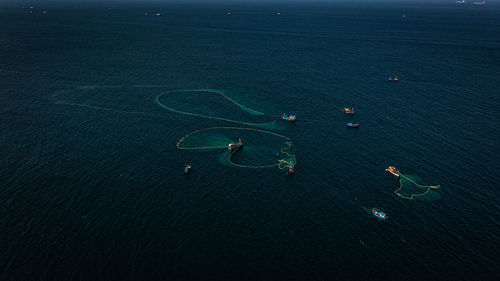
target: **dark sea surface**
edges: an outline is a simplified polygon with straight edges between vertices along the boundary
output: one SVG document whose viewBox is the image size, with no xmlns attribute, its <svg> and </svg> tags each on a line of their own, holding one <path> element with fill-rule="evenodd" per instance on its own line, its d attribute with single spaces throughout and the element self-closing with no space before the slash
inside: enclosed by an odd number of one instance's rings
<svg viewBox="0 0 500 281">
<path fill-rule="evenodd" d="M 500 6 L 406 4 L 224 5 L 78 5 L 25 7 L 0 5 L 0 280 L 498 280 L 500 239 L 499 190 L 500 88 Z M 297 162 L 295 176 L 286 176 L 286 170 L 242 168 L 228 165 L 225 150 L 177 150 L 176 142 L 193 130 L 217 126 L 233 126 L 270 130 L 291 139 Z M 224 136 L 214 136 L 206 142 L 243 137 L 247 146 L 233 157 L 236 163 L 275 163 L 280 144 L 253 131 L 227 130 Z M 259 127 L 175 113 L 159 106 L 154 101 L 161 92 L 192 89 L 219 89 L 239 104 L 265 114 L 253 115 L 220 96 L 199 92 L 180 92 L 159 97 L 161 102 L 178 110 L 248 122 L 275 122 Z M 427 194 L 410 201 L 394 195 L 399 182 L 383 170 L 392 164 L 424 185 L 441 185 Z M 380 207 L 391 218 L 380 222 L 368 210 Z M 282 112 L 296 113 L 298 120 L 293 124 L 278 119 Z M 354 106 L 357 111 L 353 117 L 342 114 L 343 106 Z M 193 164 L 193 172 L 187 177 L 182 174 L 186 160 Z M 344 127 L 350 121 L 362 124 L 358 130 Z M 388 76 L 398 74 L 400 83 L 388 83 Z"/>
</svg>

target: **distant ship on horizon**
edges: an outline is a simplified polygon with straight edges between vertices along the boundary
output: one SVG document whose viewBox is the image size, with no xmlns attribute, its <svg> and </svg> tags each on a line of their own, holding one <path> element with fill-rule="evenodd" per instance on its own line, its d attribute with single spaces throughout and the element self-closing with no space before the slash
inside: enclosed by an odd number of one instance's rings
<svg viewBox="0 0 500 281">
<path fill-rule="evenodd" d="M 471 3 L 474 5 L 484 5 L 487 3 L 484 1 L 476 1 Z M 464 4 L 467 2 L 464 0 L 457 0 L 456 3 L 459 4 Z"/>
</svg>

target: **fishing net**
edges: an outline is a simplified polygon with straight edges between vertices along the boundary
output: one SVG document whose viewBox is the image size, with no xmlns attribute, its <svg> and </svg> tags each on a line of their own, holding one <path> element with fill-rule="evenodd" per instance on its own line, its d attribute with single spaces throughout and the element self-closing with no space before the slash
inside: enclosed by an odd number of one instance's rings
<svg viewBox="0 0 500 281">
<path fill-rule="evenodd" d="M 293 167 L 296 163 L 295 155 L 292 152 L 292 142 L 288 137 L 274 132 L 254 128 L 232 127 L 211 127 L 194 131 L 186 135 L 179 140 L 177 144 L 177 148 L 185 150 L 219 150 L 224 154 L 221 160 L 230 165 L 247 168 L 264 168 L 276 166 L 282 169 L 289 167 Z M 244 144 L 243 148 L 233 153 L 227 149 L 229 143 L 236 143 L 240 137 Z"/>
<path fill-rule="evenodd" d="M 279 164 L 278 166 L 280 169 L 289 168 L 293 168 L 296 164 L 296 160 L 295 153 L 294 155 L 291 151 L 292 147 L 292 141 L 288 141 L 285 143 L 287 146 L 280 149 L 280 159 L 278 160 Z"/>
<path fill-rule="evenodd" d="M 274 121 L 269 122 L 264 113 L 250 108 L 243 105 L 228 96 L 224 91 L 208 89 L 199 89 L 197 90 L 179 90 L 166 92 L 159 95 L 155 98 L 155 103 L 165 109 L 180 114 L 199 117 L 209 119 L 229 122 L 244 125 L 264 127 L 270 129 L 273 127 Z"/>
<path fill-rule="evenodd" d="M 395 194 L 401 198 L 405 199 L 412 200 L 417 197 L 423 196 L 429 194 L 430 190 L 436 189 L 440 187 L 439 185 L 422 185 L 418 182 L 423 182 L 418 176 L 412 175 L 408 175 L 400 174 L 399 180 L 399 184 L 400 184 L 399 188 L 394 191 Z"/>
<path fill-rule="evenodd" d="M 296 159 L 292 151 L 292 142 L 288 137 L 268 130 L 275 128 L 275 121 L 265 122 L 270 117 L 263 113 L 244 106 L 228 96 L 224 91 L 208 89 L 198 89 L 196 90 L 179 90 L 162 93 L 155 98 L 155 103 L 166 110 L 180 114 L 214 120 L 223 121 L 250 126 L 259 127 L 259 129 L 239 127 L 212 127 L 200 129 L 187 134 L 178 141 L 176 145 L 178 149 L 189 150 L 221 150 L 222 155 L 220 159 L 223 163 L 244 168 L 263 168 L 276 166 L 281 169 L 295 167 Z M 243 148 L 233 152 L 227 149 L 229 143 L 235 143 L 240 137 L 244 143 Z"/>
</svg>

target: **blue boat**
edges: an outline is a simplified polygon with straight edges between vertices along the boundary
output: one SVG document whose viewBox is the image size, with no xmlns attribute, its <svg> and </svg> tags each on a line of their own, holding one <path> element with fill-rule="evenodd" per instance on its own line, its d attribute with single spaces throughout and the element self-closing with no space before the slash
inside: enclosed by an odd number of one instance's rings
<svg viewBox="0 0 500 281">
<path fill-rule="evenodd" d="M 296 120 L 296 116 L 294 115 L 288 115 L 285 113 L 283 113 L 282 118 L 284 120 L 290 121 L 294 121 Z"/>
<path fill-rule="evenodd" d="M 238 141 L 238 143 L 234 144 L 236 143 L 230 143 L 228 146 L 228 150 L 232 153 L 236 152 L 238 150 L 243 147 L 244 144 L 243 143 L 241 140 L 241 138 L 239 138 Z"/>
<path fill-rule="evenodd" d="M 352 128 L 357 128 L 361 125 L 360 124 L 348 123 L 347 123 L 346 126 Z"/>
<path fill-rule="evenodd" d="M 388 217 L 384 212 L 378 209 L 374 208 L 372 208 L 371 211 L 373 215 L 382 220 L 386 220 Z"/>
</svg>

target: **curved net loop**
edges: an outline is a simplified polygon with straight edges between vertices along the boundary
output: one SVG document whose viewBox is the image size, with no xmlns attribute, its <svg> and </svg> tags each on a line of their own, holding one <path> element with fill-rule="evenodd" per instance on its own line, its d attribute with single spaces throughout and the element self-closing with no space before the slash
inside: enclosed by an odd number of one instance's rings
<svg viewBox="0 0 500 281">
<path fill-rule="evenodd" d="M 245 125 L 252 126 L 263 126 L 268 125 L 274 123 L 274 121 L 262 123 L 258 123 L 246 122 L 220 117 L 184 111 L 178 110 L 174 108 L 168 106 L 164 104 L 160 101 L 160 97 L 170 94 L 179 93 L 184 93 L 203 92 L 220 95 L 221 96 L 241 109 L 255 115 L 265 115 L 264 113 L 257 111 L 242 105 L 229 97 L 223 92 L 218 90 L 203 89 L 185 90 L 170 91 L 163 93 L 159 94 L 155 99 L 155 103 L 161 107 L 167 110 L 180 114 L 199 117 L 203 118 L 216 120 L 223 121 Z"/>
<path fill-rule="evenodd" d="M 436 189 L 440 187 L 440 185 L 421 185 L 416 182 L 408 177 L 400 173 L 399 181 L 400 185 L 399 188 L 394 191 L 395 194 L 401 198 L 409 200 L 413 200 L 416 197 L 423 196 L 427 194 L 431 189 Z M 400 191 L 403 187 L 403 179 L 408 181 L 421 188 L 426 188 L 425 192 L 419 193 L 413 193 L 408 196 L 401 194 Z"/>
<path fill-rule="evenodd" d="M 276 166 L 281 169 L 294 167 L 296 163 L 295 155 L 290 152 L 292 145 L 291 139 L 275 132 L 252 128 L 236 127 L 208 127 L 191 132 L 180 138 L 176 144 L 176 148 L 184 150 L 199 150 L 222 149 L 226 149 L 227 145 L 221 145 L 219 140 L 216 145 L 208 145 L 190 146 L 182 145 L 185 141 L 195 134 L 206 131 L 218 129 L 228 129 L 254 131 L 279 137 L 285 139 L 285 147 L 281 148 L 277 156 L 281 156 L 281 159 L 277 159 L 277 163 L 266 165 L 258 165 L 254 166 L 250 165 L 237 164 L 232 161 L 233 153 L 230 153 L 228 159 L 227 158 L 228 163 L 234 166 L 246 168 L 266 168 Z M 263 127 L 267 125 L 275 123 L 275 121 L 264 123 L 257 123 L 245 122 L 222 117 L 212 116 L 198 113 L 183 111 L 173 108 L 164 104 L 159 99 L 164 95 L 176 93 L 187 93 L 202 92 L 219 95 L 230 102 L 237 106 L 242 110 L 254 115 L 265 115 L 264 113 L 247 107 L 237 102 L 228 96 L 223 91 L 208 89 L 194 89 L 192 90 L 184 90 L 170 91 L 157 95 L 154 102 L 159 106 L 167 110 L 180 114 L 199 117 L 209 119 L 230 122 L 250 126 L 258 126 Z"/>
<path fill-rule="evenodd" d="M 292 141 L 286 136 L 279 134 L 275 132 L 269 131 L 253 128 L 237 127 L 225 126 L 220 126 L 214 127 L 205 128 L 193 131 L 187 134 L 178 141 L 176 145 L 177 148 L 183 150 L 199 150 L 222 149 L 227 149 L 227 145 L 218 145 L 208 146 L 204 145 L 200 146 L 184 146 L 182 145 L 187 139 L 195 134 L 206 131 L 213 130 L 221 129 L 242 130 L 258 132 L 275 136 L 280 138 L 285 139 L 285 146 L 281 148 L 278 156 L 282 156 L 282 158 L 277 160 L 277 163 L 265 165 L 249 165 L 239 164 L 232 161 L 233 153 L 230 153 L 228 157 L 228 163 L 232 165 L 237 167 L 258 169 L 261 168 L 268 168 L 277 166 L 280 169 L 288 168 L 292 168 L 296 165 L 296 160 L 295 155 L 290 152 L 292 145 Z"/>
</svg>

